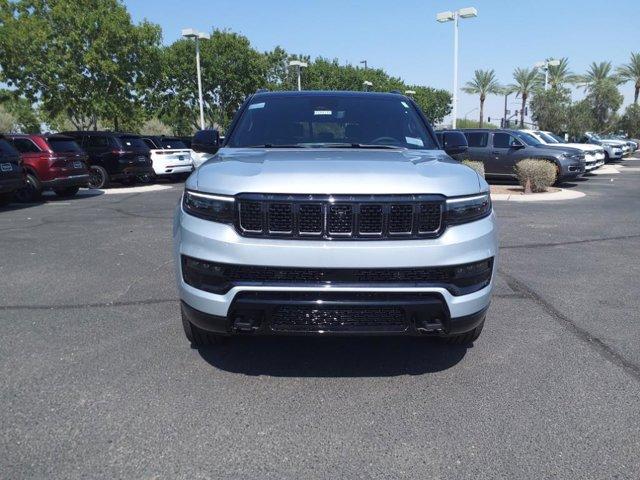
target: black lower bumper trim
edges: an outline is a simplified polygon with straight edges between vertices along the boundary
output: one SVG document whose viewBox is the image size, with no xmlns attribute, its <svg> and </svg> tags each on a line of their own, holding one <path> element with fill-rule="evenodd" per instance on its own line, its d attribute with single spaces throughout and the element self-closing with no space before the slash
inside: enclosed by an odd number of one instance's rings
<svg viewBox="0 0 640 480">
<path fill-rule="evenodd" d="M 403 293 L 361 294 L 350 292 L 319 293 L 315 292 L 299 293 L 277 292 L 241 292 L 233 302 L 227 317 L 211 315 L 197 310 L 182 302 L 182 310 L 187 319 L 197 327 L 208 332 L 225 335 L 242 334 L 271 335 L 366 335 L 446 336 L 461 334 L 472 330 L 484 321 L 487 307 L 471 315 L 451 318 L 444 300 L 437 294 Z"/>
<path fill-rule="evenodd" d="M 43 187 L 53 189 L 71 187 L 84 187 L 88 185 L 89 181 L 89 174 L 82 174 L 80 175 L 75 175 L 67 177 L 58 178 L 53 180 L 41 182 Z"/>
</svg>

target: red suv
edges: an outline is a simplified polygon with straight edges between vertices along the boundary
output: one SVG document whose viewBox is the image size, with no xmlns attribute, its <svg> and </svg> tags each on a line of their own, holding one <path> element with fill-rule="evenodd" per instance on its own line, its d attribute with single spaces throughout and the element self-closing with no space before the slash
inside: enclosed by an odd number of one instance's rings
<svg viewBox="0 0 640 480">
<path fill-rule="evenodd" d="M 37 200 L 44 190 L 51 189 L 59 196 L 64 197 L 74 196 L 80 188 L 88 186 L 89 174 L 87 167 L 87 155 L 78 145 L 73 138 L 56 134 L 48 135 L 7 135 L 8 139 L 20 153 L 25 173 L 25 187 L 16 192 L 16 198 L 20 201 L 27 202 Z"/>
</svg>

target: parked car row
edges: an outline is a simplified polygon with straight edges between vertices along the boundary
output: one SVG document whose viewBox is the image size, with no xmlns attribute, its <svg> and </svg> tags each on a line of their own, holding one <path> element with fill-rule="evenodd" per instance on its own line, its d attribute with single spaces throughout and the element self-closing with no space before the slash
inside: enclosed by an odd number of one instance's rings
<svg viewBox="0 0 640 480">
<path fill-rule="evenodd" d="M 581 143 L 568 143 L 562 138 L 550 132 L 537 130 L 489 129 L 461 129 L 468 143 L 467 152 L 455 156 L 458 160 L 467 159 L 483 163 L 486 177 L 495 179 L 516 178 L 515 165 L 521 160 L 530 158 L 548 161 L 556 165 L 557 171 L 557 182 L 573 179 L 602 166 L 607 161 L 619 159 L 638 148 L 634 141 L 614 139 L 603 139 L 592 133 L 588 132 Z M 442 145 L 443 139 L 443 131 L 435 132 Z"/>
<path fill-rule="evenodd" d="M 73 196 L 82 188 L 108 188 L 113 181 L 128 184 L 138 181 L 147 183 L 156 178 L 167 177 L 185 177 L 212 155 L 205 153 L 196 153 L 191 149 L 192 137 L 142 135 L 104 131 L 68 131 L 54 134 L 8 134 L 0 137 L 0 203 L 7 203 L 13 199 L 23 202 L 37 201 L 44 191 L 50 190 L 63 197 Z"/>
</svg>

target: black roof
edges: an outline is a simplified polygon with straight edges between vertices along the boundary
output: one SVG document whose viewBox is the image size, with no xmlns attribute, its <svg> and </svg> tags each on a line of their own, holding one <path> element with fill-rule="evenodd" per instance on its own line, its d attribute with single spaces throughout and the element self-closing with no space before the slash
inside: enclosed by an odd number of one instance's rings
<svg viewBox="0 0 640 480">
<path fill-rule="evenodd" d="M 254 98 L 271 97 L 292 97 L 303 96 L 307 97 L 311 96 L 315 97 L 332 96 L 364 98 L 407 98 L 406 96 L 398 92 L 372 92 L 356 91 L 306 90 L 301 91 L 259 91 L 254 94 Z"/>
<path fill-rule="evenodd" d="M 74 136 L 81 135 L 106 136 L 114 136 L 119 137 L 123 136 L 134 137 L 140 137 L 139 134 L 123 132 L 101 131 L 87 130 L 82 131 L 68 131 L 62 132 L 59 134 L 64 135 Z"/>
</svg>

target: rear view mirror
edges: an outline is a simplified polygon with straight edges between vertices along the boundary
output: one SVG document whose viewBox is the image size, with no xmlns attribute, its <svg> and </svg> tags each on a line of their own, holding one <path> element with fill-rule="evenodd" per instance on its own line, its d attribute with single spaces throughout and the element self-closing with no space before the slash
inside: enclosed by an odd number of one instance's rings
<svg viewBox="0 0 640 480">
<path fill-rule="evenodd" d="M 441 140 L 442 146 L 445 151 L 448 155 L 454 155 L 458 154 L 463 153 L 468 150 L 468 145 L 467 140 L 465 136 L 462 132 L 453 130 L 451 131 L 443 131 Z"/>
<path fill-rule="evenodd" d="M 215 154 L 220 147 L 220 136 L 218 130 L 211 129 L 197 131 L 194 136 L 191 147 L 195 152 L 201 152 Z"/>
</svg>

